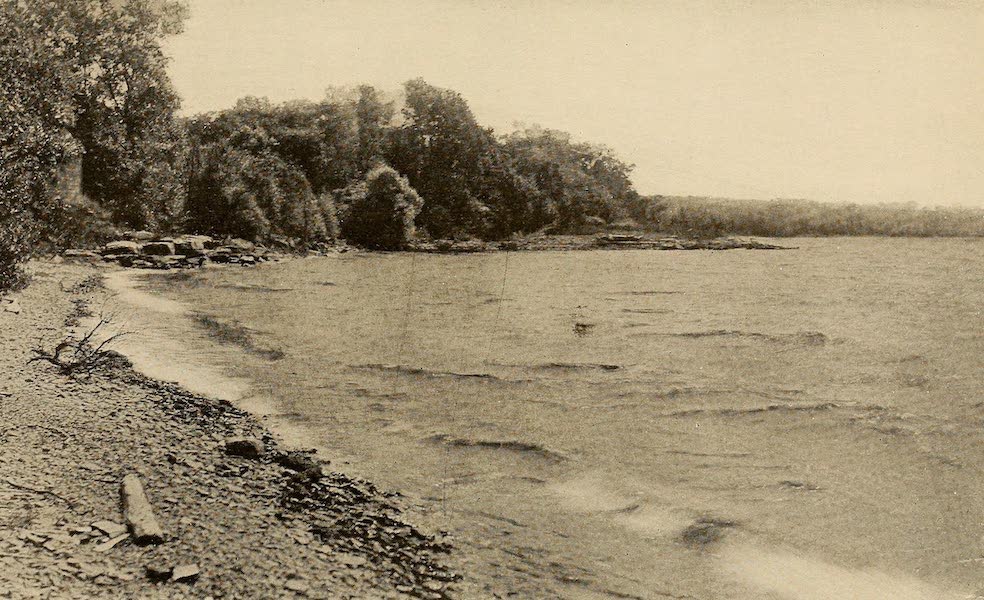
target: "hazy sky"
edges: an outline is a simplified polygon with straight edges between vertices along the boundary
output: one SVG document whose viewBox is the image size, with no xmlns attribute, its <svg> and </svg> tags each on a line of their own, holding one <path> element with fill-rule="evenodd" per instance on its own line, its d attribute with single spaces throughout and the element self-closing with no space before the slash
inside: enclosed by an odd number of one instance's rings
<svg viewBox="0 0 984 600">
<path fill-rule="evenodd" d="M 322 97 L 327 86 L 369 83 L 391 91 L 415 76 L 462 93 L 481 122 L 505 133 L 520 121 L 568 131 L 583 140 L 604 142 L 636 166 L 634 181 L 643 193 L 806 198 L 865 202 L 893 201 L 984 206 L 984 2 L 733 2 L 579 1 L 529 0 L 522 2 L 407 0 L 398 2 L 307 0 L 190 0 L 191 15 L 184 34 L 168 43 L 173 81 L 184 99 L 184 113 L 226 108 L 243 95 L 266 96 L 273 100 Z"/>
</svg>

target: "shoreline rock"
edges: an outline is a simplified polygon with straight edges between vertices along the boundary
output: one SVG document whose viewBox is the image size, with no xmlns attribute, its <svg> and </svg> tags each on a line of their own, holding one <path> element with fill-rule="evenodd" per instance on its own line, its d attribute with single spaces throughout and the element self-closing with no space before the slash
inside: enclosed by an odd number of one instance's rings
<svg viewBox="0 0 984 600">
<path fill-rule="evenodd" d="M 237 264 L 243 266 L 253 266 L 262 262 L 281 259 L 282 255 L 272 250 L 238 238 L 217 240 L 205 235 L 188 235 L 158 238 L 148 232 L 131 232 L 125 236 L 129 238 L 108 242 L 96 251 L 84 249 L 67 249 L 61 254 L 63 258 L 84 261 L 100 260 L 115 263 L 126 268 L 156 269 L 165 270 L 187 268 L 199 268 L 211 262 L 223 264 Z"/>
</svg>

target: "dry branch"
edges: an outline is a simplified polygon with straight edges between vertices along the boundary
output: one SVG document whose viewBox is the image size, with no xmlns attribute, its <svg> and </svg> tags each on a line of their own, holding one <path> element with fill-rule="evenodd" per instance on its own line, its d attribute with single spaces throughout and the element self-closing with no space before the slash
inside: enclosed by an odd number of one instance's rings
<svg viewBox="0 0 984 600">
<path fill-rule="evenodd" d="M 82 374 L 90 374 L 97 369 L 107 364 L 116 355 L 107 347 L 128 333 L 123 331 L 110 335 L 98 343 L 93 342 L 102 329 L 111 323 L 113 319 L 100 315 L 99 321 L 80 338 L 76 338 L 73 333 L 57 344 L 51 352 L 39 346 L 32 351 L 37 355 L 30 359 L 28 363 L 39 361 L 49 362 L 59 368 L 62 373 L 67 375 Z"/>
<path fill-rule="evenodd" d="M 74 507 L 74 503 L 58 494 L 50 490 L 37 488 L 24 484 L 18 483 L 8 478 L 4 478 L 3 481 L 13 488 L 55 498 L 65 503 L 70 507 Z"/>
</svg>

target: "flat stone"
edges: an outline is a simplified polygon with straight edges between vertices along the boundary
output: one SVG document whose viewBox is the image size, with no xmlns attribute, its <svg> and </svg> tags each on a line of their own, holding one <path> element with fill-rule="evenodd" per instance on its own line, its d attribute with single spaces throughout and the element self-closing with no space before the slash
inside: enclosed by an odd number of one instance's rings
<svg viewBox="0 0 984 600">
<path fill-rule="evenodd" d="M 200 576 L 200 570 L 197 564 L 182 564 L 174 567 L 171 576 L 171 581 L 180 582 L 193 582 Z"/>
<path fill-rule="evenodd" d="M 176 266 L 185 259 L 185 255 L 157 255 L 148 257 L 150 262 L 154 265 L 160 267 L 167 267 Z"/>
<path fill-rule="evenodd" d="M 63 256 L 67 258 L 96 258 L 100 255 L 97 253 L 89 250 L 81 249 L 68 249 L 63 252 Z"/>
<path fill-rule="evenodd" d="M 174 244 L 176 253 L 191 257 L 203 256 L 205 253 L 205 241 L 201 239 L 197 239 L 192 237 L 183 237 L 175 240 Z"/>
<path fill-rule="evenodd" d="M 140 246 L 137 242 L 131 241 L 121 240 L 107 243 L 101 251 L 101 254 L 106 255 L 138 254 L 140 250 Z"/>
<path fill-rule="evenodd" d="M 73 535 L 83 535 L 91 533 L 94 529 L 90 526 L 73 526 L 68 528 L 69 533 Z"/>
<path fill-rule="evenodd" d="M 93 548 L 94 551 L 101 553 L 109 551 L 121 542 L 129 537 L 129 534 L 125 533 L 120 535 L 113 537 L 106 541 L 98 545 Z"/>
<path fill-rule="evenodd" d="M 100 531 L 107 536 L 113 538 L 128 533 L 126 526 L 112 521 L 104 520 L 92 523 L 91 527 Z"/>
<path fill-rule="evenodd" d="M 155 236 L 151 232 L 145 230 L 129 232 L 125 235 L 135 241 L 146 241 L 153 240 Z"/>
<path fill-rule="evenodd" d="M 166 581 L 171 578 L 174 569 L 168 565 L 157 564 L 147 565 L 145 569 L 148 579 L 154 582 L 161 582 Z"/>
<path fill-rule="evenodd" d="M 76 563 L 78 567 L 78 572 L 84 577 L 91 579 L 93 579 L 103 574 L 106 571 L 100 566 L 92 563 L 79 561 L 81 562 Z"/>
<path fill-rule="evenodd" d="M 235 239 L 228 240 L 225 245 L 235 250 L 248 252 L 253 250 L 255 248 L 255 244 L 246 240 L 239 238 L 233 238 Z"/>
<path fill-rule="evenodd" d="M 308 453 L 296 451 L 280 452 L 276 457 L 276 462 L 282 466 L 297 472 L 303 472 L 316 469 L 320 471 L 321 467 L 320 463 Z"/>
</svg>

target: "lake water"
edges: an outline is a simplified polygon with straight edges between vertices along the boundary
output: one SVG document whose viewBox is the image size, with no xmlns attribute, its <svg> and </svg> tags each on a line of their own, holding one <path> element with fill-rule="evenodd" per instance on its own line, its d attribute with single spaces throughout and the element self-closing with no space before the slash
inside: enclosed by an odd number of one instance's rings
<svg viewBox="0 0 984 600">
<path fill-rule="evenodd" d="M 207 393 L 228 396 L 264 413 L 291 442 L 318 447 L 337 467 L 402 491 L 417 502 L 426 519 L 456 536 L 467 575 L 463 597 L 660 598 L 741 599 L 940 599 L 984 596 L 984 240 L 837 239 L 784 240 L 800 249 L 784 251 L 613 251 L 500 253 L 459 256 L 357 253 L 289 261 L 250 269 L 216 268 L 178 277 L 118 275 L 110 279 L 131 335 L 126 349 L 147 371 Z M 228 326 L 249 328 L 250 344 L 223 343 L 201 325 L 203 315 Z"/>
</svg>

